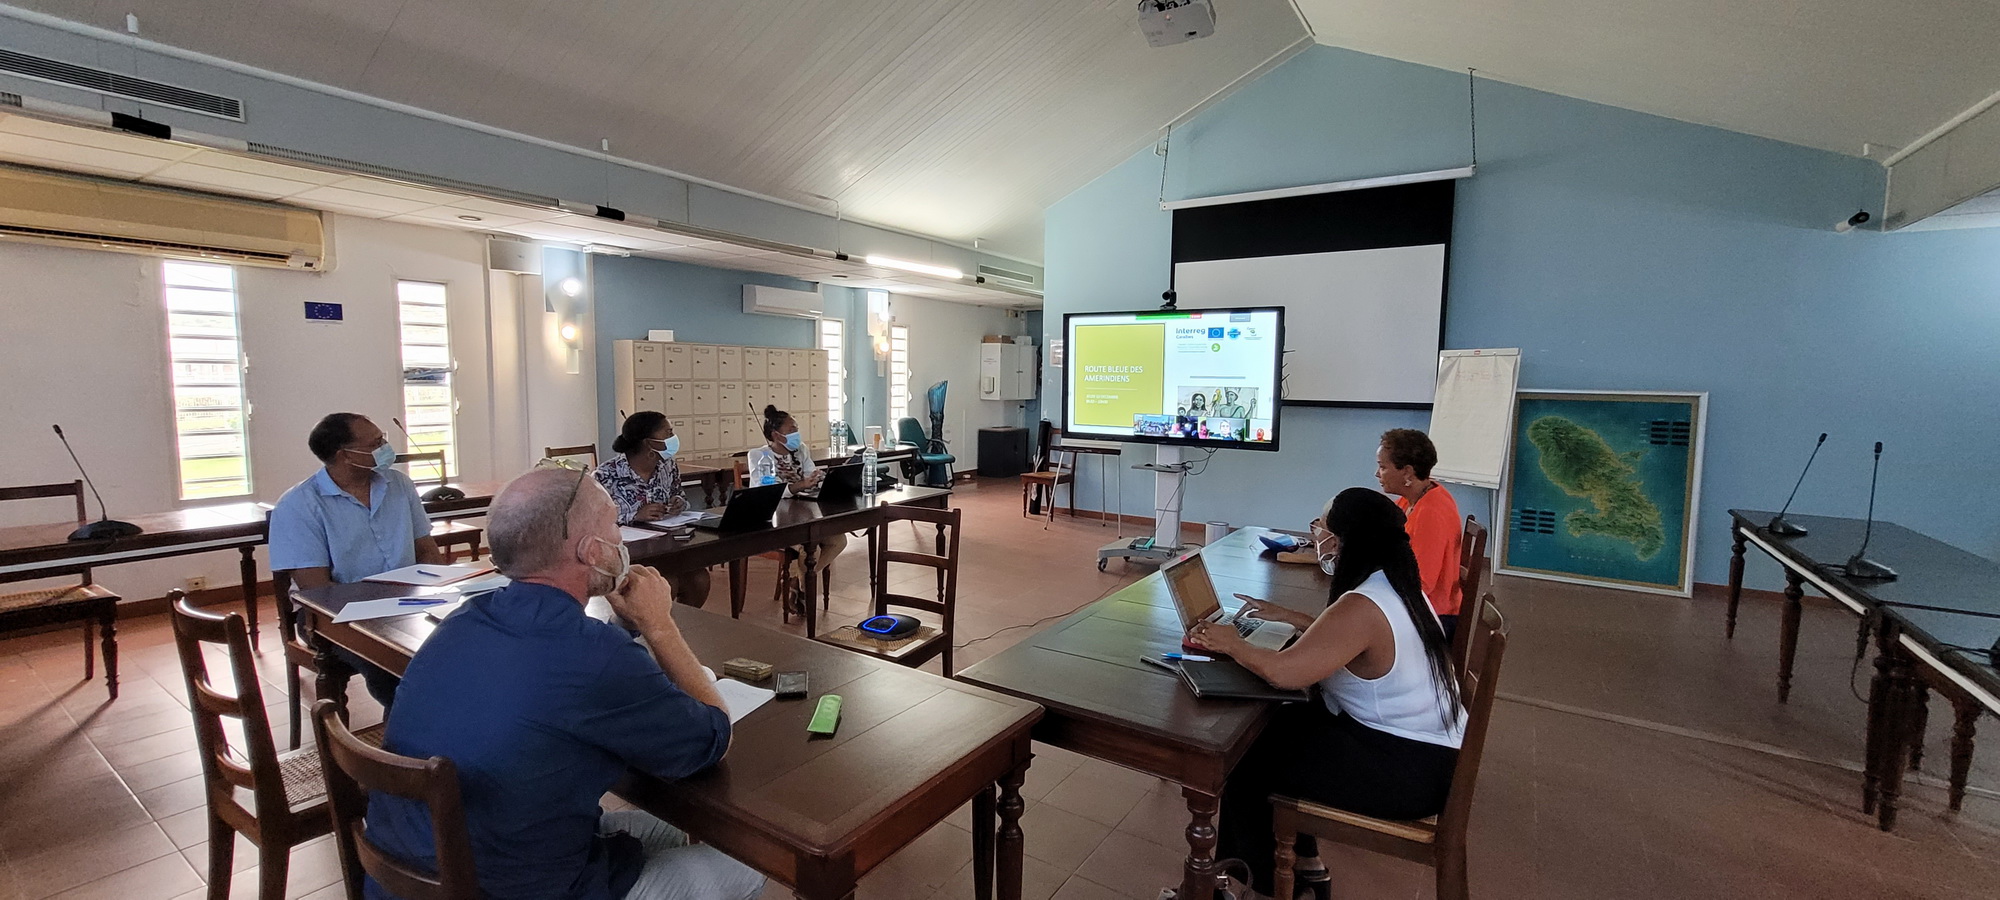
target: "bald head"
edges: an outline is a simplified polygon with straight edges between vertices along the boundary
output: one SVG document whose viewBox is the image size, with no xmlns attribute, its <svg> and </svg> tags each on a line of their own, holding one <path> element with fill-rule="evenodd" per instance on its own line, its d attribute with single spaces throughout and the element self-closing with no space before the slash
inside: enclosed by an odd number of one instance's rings
<svg viewBox="0 0 2000 900">
<path fill-rule="evenodd" d="M 502 573 L 514 578 L 545 573 L 577 557 L 571 549 L 580 538 L 616 531 L 616 506 L 590 475 L 566 469 L 535 469 L 513 480 L 496 495 L 488 514 L 487 529 L 493 562 Z"/>
</svg>

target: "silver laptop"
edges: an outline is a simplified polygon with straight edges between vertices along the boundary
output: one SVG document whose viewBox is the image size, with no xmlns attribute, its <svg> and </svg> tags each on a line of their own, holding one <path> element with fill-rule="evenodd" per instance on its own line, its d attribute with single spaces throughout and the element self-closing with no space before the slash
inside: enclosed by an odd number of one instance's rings
<svg viewBox="0 0 2000 900">
<path fill-rule="evenodd" d="M 1249 644 L 1254 646 L 1274 650 L 1281 649 L 1298 630 L 1289 624 L 1242 617 L 1240 605 L 1236 610 L 1225 609 L 1219 601 L 1217 592 L 1201 555 L 1196 552 L 1171 563 L 1162 571 L 1168 588 L 1181 616 L 1184 631 L 1203 621 L 1234 626 Z"/>
</svg>

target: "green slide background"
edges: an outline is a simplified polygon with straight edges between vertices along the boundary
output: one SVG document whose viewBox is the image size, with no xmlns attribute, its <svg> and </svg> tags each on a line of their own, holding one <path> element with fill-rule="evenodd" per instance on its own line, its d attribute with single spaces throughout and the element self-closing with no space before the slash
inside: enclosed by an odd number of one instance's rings
<svg viewBox="0 0 2000 900">
<path fill-rule="evenodd" d="M 1077 328 L 1071 352 L 1071 386 L 1076 424 L 1131 429 L 1136 414 L 1160 414 L 1165 400 L 1164 379 L 1165 323 L 1141 323 L 1125 325 L 1099 325 Z M 1129 382 L 1085 380 L 1091 366 L 1136 367 L 1140 370 L 1122 373 L 1130 378 Z"/>
</svg>

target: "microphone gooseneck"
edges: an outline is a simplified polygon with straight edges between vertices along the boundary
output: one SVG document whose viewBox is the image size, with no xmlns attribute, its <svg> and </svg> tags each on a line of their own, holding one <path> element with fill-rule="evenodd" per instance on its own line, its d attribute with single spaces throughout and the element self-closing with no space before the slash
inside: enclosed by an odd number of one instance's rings
<svg viewBox="0 0 2000 900">
<path fill-rule="evenodd" d="M 1895 570 L 1886 565 L 1867 558 L 1865 554 L 1872 536 L 1873 508 L 1879 476 L 1879 465 L 1883 444 L 1879 441 L 1874 444 L 1874 459 L 1871 475 L 1871 485 L 1863 540 L 1860 547 L 1848 560 L 1842 571 L 1848 578 L 1879 581 L 1894 580 L 1897 576 Z"/>
<path fill-rule="evenodd" d="M 98 502 L 100 509 L 100 520 L 80 526 L 67 537 L 73 541 L 106 539 L 136 535 L 142 533 L 142 529 L 134 524 L 109 519 L 108 510 L 101 495 L 59 425 L 51 425 L 54 431 L 77 467 L 82 479 Z"/>
<path fill-rule="evenodd" d="M 1802 536 L 1808 533 L 1806 528 L 1792 523 L 1785 519 L 1785 515 L 1794 499 L 1819 451 L 1826 441 L 1829 433 L 1822 432 L 1796 482 L 1793 490 L 1779 513 L 1771 519 L 1766 528 L 1770 533 L 1783 536 Z"/>
</svg>

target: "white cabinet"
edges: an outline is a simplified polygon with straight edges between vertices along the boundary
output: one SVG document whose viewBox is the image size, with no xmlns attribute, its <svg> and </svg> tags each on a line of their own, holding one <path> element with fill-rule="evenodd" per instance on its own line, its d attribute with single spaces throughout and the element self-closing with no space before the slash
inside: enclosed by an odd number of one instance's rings
<svg viewBox="0 0 2000 900">
<path fill-rule="evenodd" d="M 981 343 L 980 348 L 980 375 L 977 387 L 980 400 L 1022 400 L 1033 399 L 1037 396 L 1038 380 L 1036 348 L 1033 344 Z"/>
<path fill-rule="evenodd" d="M 727 455 L 762 443 L 760 428 L 763 408 L 773 405 L 794 414 L 811 445 L 825 445 L 830 429 L 827 412 L 829 358 L 824 350 L 622 340 L 613 342 L 616 408 L 626 414 L 647 410 L 665 413 L 682 437 L 683 457 L 711 464 L 728 464 Z"/>
</svg>

